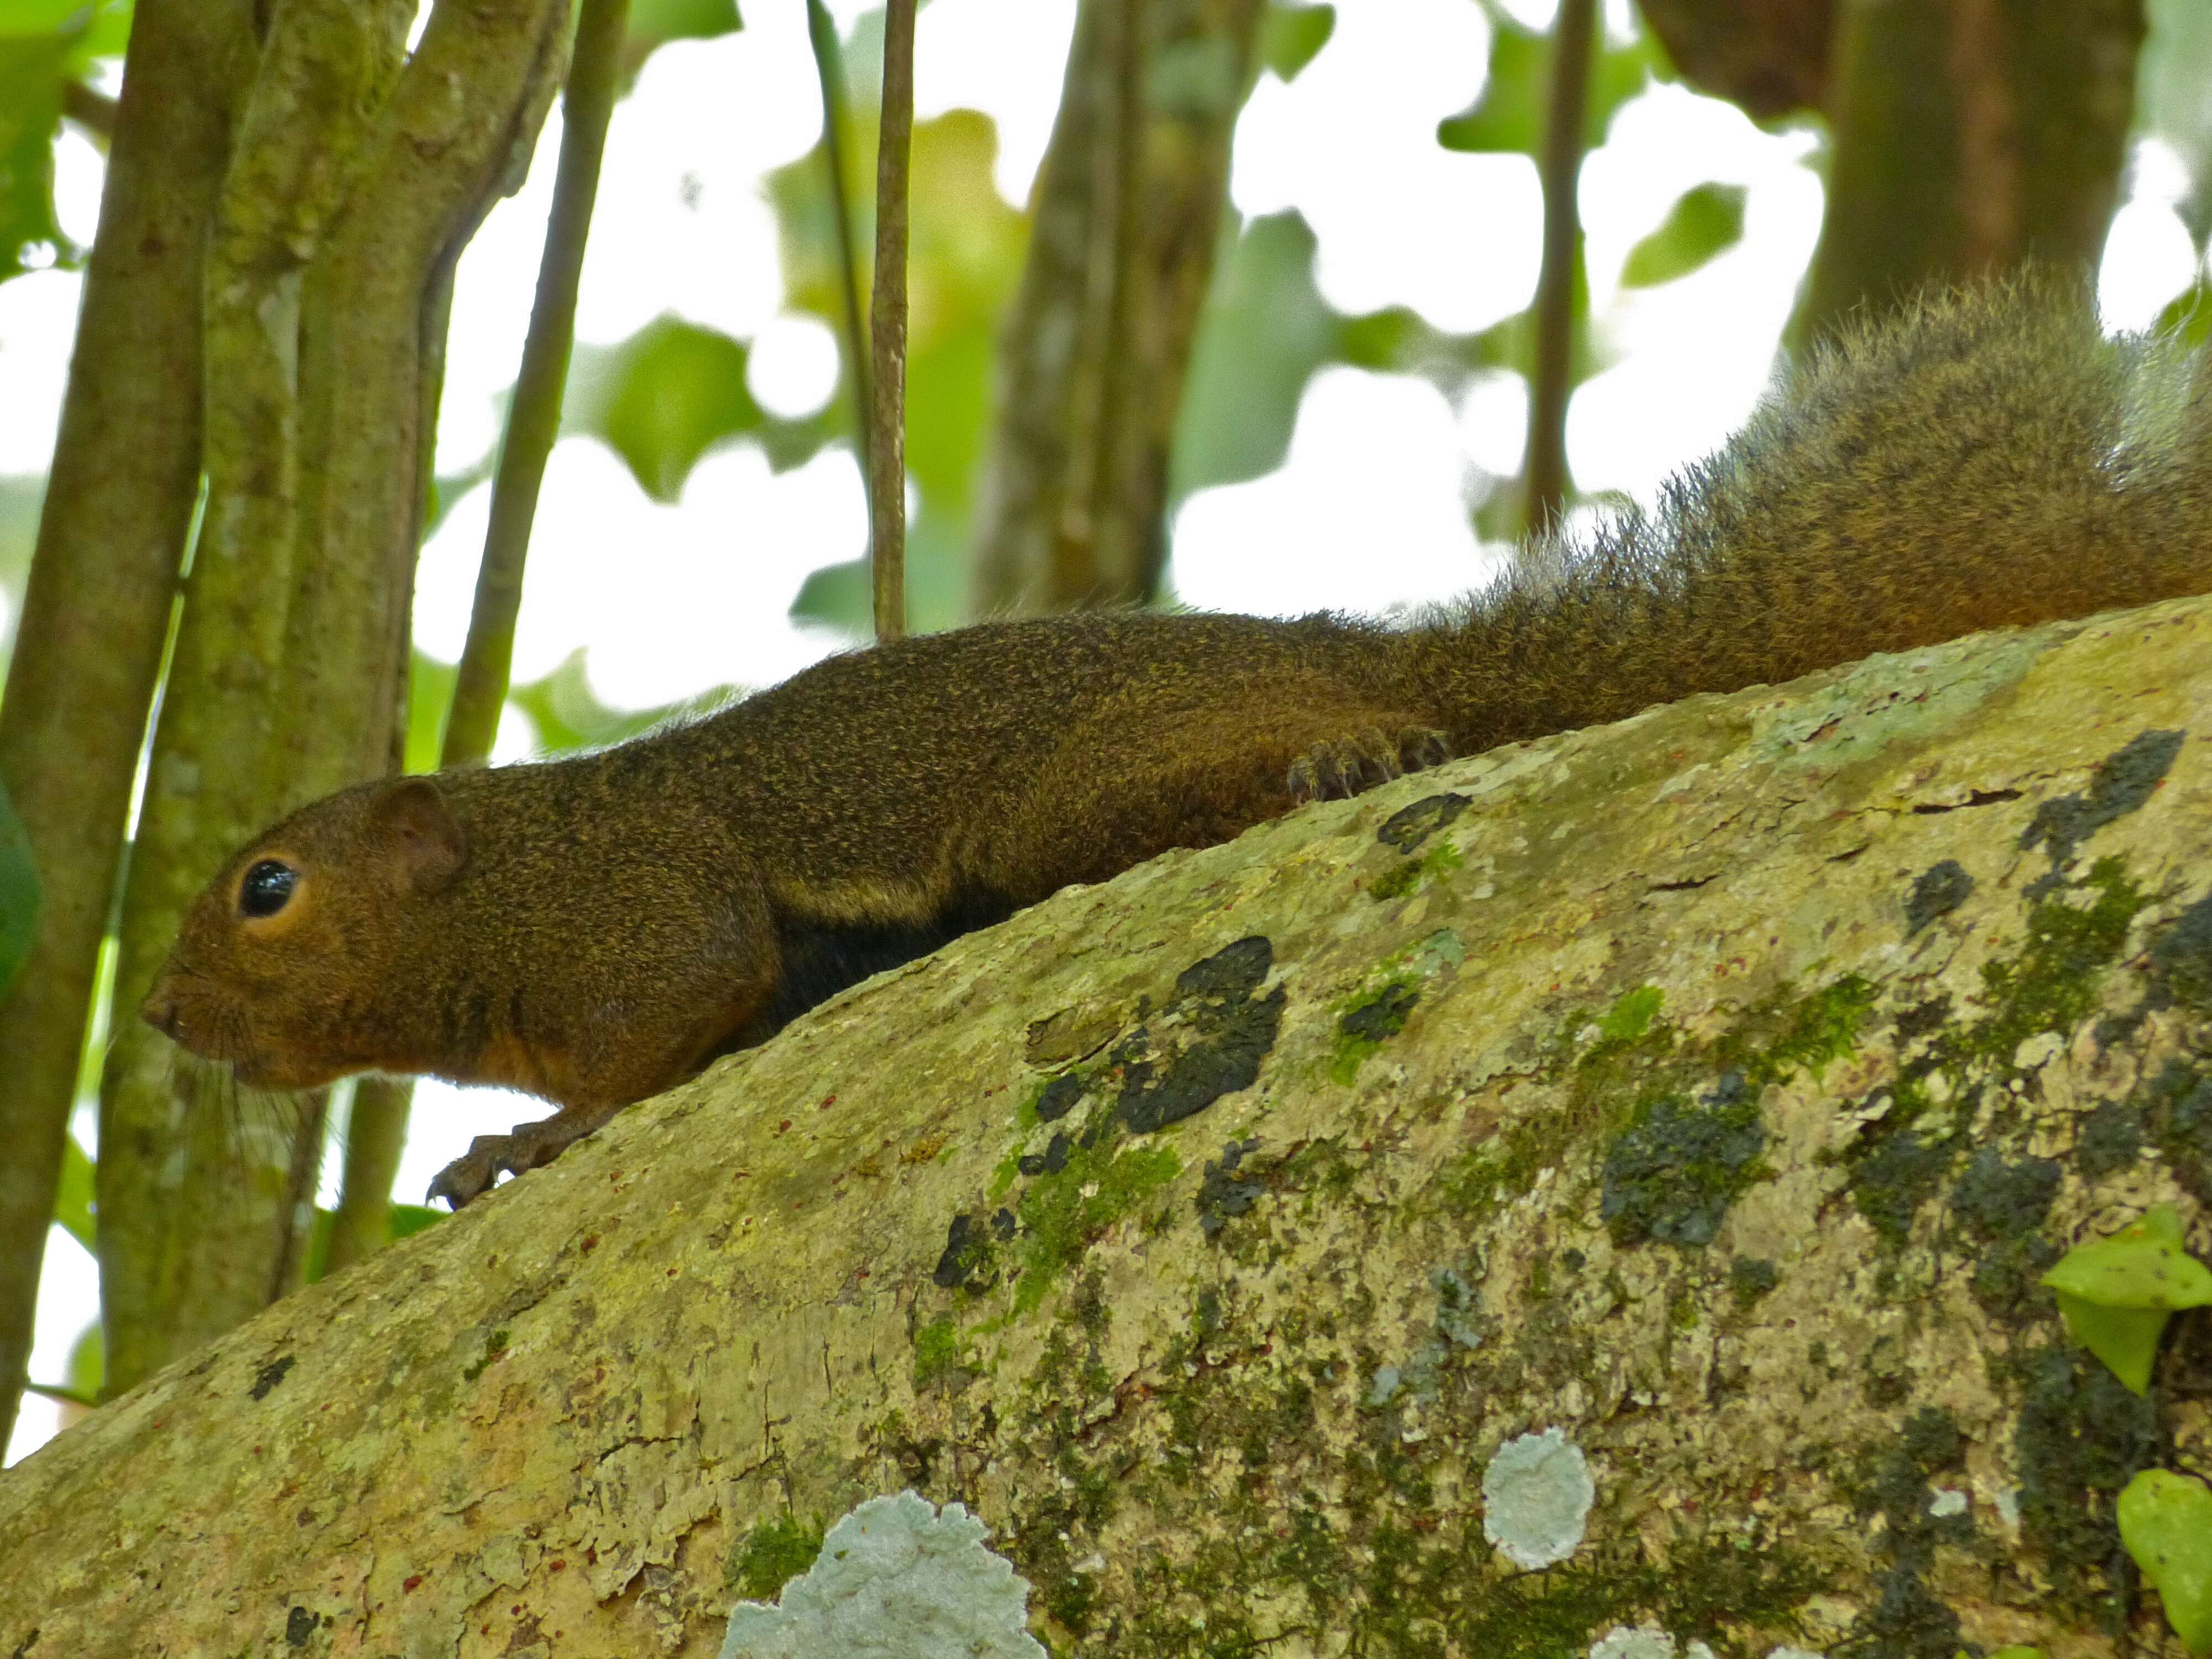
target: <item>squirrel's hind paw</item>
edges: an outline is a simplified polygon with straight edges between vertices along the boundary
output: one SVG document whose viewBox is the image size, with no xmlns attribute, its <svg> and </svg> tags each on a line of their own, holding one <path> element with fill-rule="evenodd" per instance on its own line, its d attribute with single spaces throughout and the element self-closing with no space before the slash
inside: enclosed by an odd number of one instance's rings
<svg viewBox="0 0 2212 1659">
<path fill-rule="evenodd" d="M 1401 730 L 1394 742 L 1380 728 L 1368 728 L 1343 739 L 1323 744 L 1291 763 L 1287 781 L 1293 798 L 1301 804 L 1322 799 L 1346 799 L 1410 772 L 1442 763 L 1451 753 L 1447 733 L 1433 728 L 1409 726 Z"/>
</svg>

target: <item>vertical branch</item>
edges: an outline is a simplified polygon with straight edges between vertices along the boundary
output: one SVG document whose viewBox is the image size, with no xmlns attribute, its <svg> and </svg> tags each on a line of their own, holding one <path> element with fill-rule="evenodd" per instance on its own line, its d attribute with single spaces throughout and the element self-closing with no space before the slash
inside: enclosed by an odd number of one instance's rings
<svg viewBox="0 0 2212 1659">
<path fill-rule="evenodd" d="M 843 149 L 845 119 L 844 77 L 836 27 L 822 0 L 807 0 L 809 33 L 821 92 L 824 154 L 839 249 L 845 329 L 843 354 L 849 374 L 856 447 L 865 486 L 870 490 L 872 520 L 872 478 L 869 425 L 872 410 L 868 368 L 869 346 L 860 296 L 859 260 L 849 204 Z"/>
<path fill-rule="evenodd" d="M 975 608 L 980 614 L 1056 612 L 1081 607 L 1147 603 L 1156 597 L 1166 558 L 1166 501 L 1185 378 L 1220 237 L 1235 122 L 1255 76 L 1258 37 L 1267 9 L 1257 0 L 1084 0 L 1078 10 L 1059 112 L 1037 179 L 1032 231 L 1021 283 L 1005 332 L 975 532 Z"/>
<path fill-rule="evenodd" d="M 1552 75 L 1541 174 L 1544 201 L 1543 252 L 1536 301 L 1535 338 L 1524 483 L 1524 524 L 1532 539 L 1550 530 L 1565 513 L 1568 486 L 1565 427 L 1573 368 L 1573 325 L 1579 284 L 1581 237 L 1577 198 L 1578 173 L 1584 149 L 1588 84 L 1595 32 L 1595 0 L 1561 0 L 1553 40 Z"/>
<path fill-rule="evenodd" d="M 557 434 L 582 267 L 611 111 L 616 99 L 629 0 L 583 0 L 563 96 L 562 143 L 537 290 L 496 471 L 484 553 L 440 757 L 443 767 L 479 764 L 488 757 L 505 702 L 531 530 L 545 465 Z M 381 1247 L 387 1235 L 392 1187 L 404 1145 L 411 1090 L 405 1083 L 371 1077 L 357 1083 L 347 1134 L 341 1195 L 334 1221 L 328 1265 L 333 1272 Z M 441 364 L 451 274 L 427 308 L 423 340 Z M 427 374 L 422 420 L 426 475 L 440 374 Z"/>
<path fill-rule="evenodd" d="M 527 548 L 544 468 L 558 432 L 563 390 L 571 353 L 580 276 L 620 65 L 629 0 L 582 0 L 562 105 L 564 122 L 561 155 L 536 295 L 495 475 L 484 551 L 440 759 L 444 767 L 481 763 L 489 752 L 507 695 Z"/>
<path fill-rule="evenodd" d="M 199 260 L 229 141 L 225 88 L 252 39 L 246 0 L 141 0 L 35 554 L 0 717 L 0 766 L 40 871 L 44 902 L 31 951 L 0 1015 L 0 1445 L 10 1431 L 29 1350 L 37 1287 L 128 809 L 200 473 L 201 289 Z"/>
<path fill-rule="evenodd" d="M 871 478 L 874 618 L 878 641 L 884 643 L 904 636 L 904 418 L 909 160 L 913 105 L 913 54 L 916 0 L 887 0 L 878 156 L 876 241 L 872 304 L 873 384 L 868 459 Z"/>
</svg>

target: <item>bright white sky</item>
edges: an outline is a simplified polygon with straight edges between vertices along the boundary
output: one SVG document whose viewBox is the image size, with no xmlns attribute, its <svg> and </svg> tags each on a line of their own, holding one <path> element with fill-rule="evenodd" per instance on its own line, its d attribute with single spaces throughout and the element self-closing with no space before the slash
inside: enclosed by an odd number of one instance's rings
<svg viewBox="0 0 2212 1659">
<path fill-rule="evenodd" d="M 1803 132 L 1766 136 L 1727 104 L 1659 87 L 1623 107 L 1581 177 L 1595 325 L 1621 361 L 1577 390 L 1568 420 L 1570 461 L 1580 486 L 1649 496 L 1667 471 L 1717 446 L 1756 401 L 1819 227 L 1822 195 Z M 1470 0 L 1340 5 L 1334 37 L 1293 83 L 1263 76 L 1240 123 L 1231 191 L 1246 216 L 1297 208 L 1316 233 L 1322 292 L 1349 313 L 1402 303 L 1454 332 L 1481 328 L 1526 306 L 1536 281 L 1540 194 L 1527 160 L 1443 152 L 1433 131 L 1479 91 L 1489 26 Z M 580 647 L 594 692 L 613 706 L 651 708 L 724 684 L 770 684 L 842 642 L 792 623 L 787 608 L 810 571 L 860 555 L 866 522 L 857 468 L 842 447 L 778 478 L 750 442 L 709 453 L 672 507 L 653 504 L 596 441 L 567 440 L 555 450 L 536 526 L 514 672 L 537 678 Z M 743 33 L 662 48 L 615 115 L 579 309 L 579 339 L 611 345 L 666 312 L 753 340 L 751 388 L 764 407 L 797 416 L 826 403 L 836 379 L 835 344 L 817 323 L 783 314 L 774 220 L 761 191 L 763 174 L 810 151 L 819 133 L 817 94 L 799 0 L 749 0 Z M 1305 389 L 1286 463 L 1270 476 L 1193 496 L 1173 526 L 1173 584 L 1192 605 L 1288 615 L 1325 606 L 1372 612 L 1449 596 L 1478 582 L 1502 550 L 1479 548 L 1468 521 L 1468 503 L 1520 465 L 1526 384 L 1510 372 L 1483 376 L 1455 405 L 1424 380 L 1331 367 Z M 917 25 L 917 114 L 979 108 L 998 124 L 1001 193 L 1024 201 L 1056 107 L 1075 0 L 933 0 Z M 459 266 L 438 455 L 441 472 L 465 468 L 491 447 L 526 323 L 560 131 L 555 112 L 523 192 L 496 209 Z M 0 474 L 40 474 L 49 461 L 81 278 L 49 271 L 0 284 Z M 2170 152 L 2144 146 L 2107 247 L 2100 292 L 2113 326 L 2141 326 L 2191 279 L 2192 248 L 2173 207 L 2186 181 Z M 1695 274 L 1656 290 L 1621 291 L 1620 261 L 1685 189 L 1709 179 L 1747 187 L 1743 242 Z M 459 501 L 424 551 L 415 623 L 423 649 L 451 659 L 462 640 L 488 504 L 481 489 Z M 425 1083 L 398 1185 L 410 1198 L 476 1134 L 544 1115 L 541 1102 Z M 57 1228 L 46 1257 L 33 1376 L 54 1380 L 98 1304 L 91 1259 Z M 103 164 L 73 131 L 60 149 L 57 191 L 66 229 L 90 240 Z M 8 1454 L 14 1462 L 54 1432 L 54 1408 L 27 1399 Z M 510 710 L 502 757 L 527 752 L 528 723 Z M 1522 21 L 1546 26 L 1552 0 L 1505 0 Z M 848 30 L 867 0 L 830 0 Z M 1608 27 L 1624 26 L 1626 0 L 1607 0 Z"/>
</svg>

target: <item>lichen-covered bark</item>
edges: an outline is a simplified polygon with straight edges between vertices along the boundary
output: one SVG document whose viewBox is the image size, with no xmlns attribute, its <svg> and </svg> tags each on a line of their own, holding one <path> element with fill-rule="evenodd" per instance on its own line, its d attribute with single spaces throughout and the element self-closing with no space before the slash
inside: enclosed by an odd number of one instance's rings
<svg viewBox="0 0 2212 1659">
<path fill-rule="evenodd" d="M 2173 1200 L 2200 1255 L 2212 1241 L 2212 602 L 2196 601 L 1911 653 L 1474 758 L 1056 898 L 852 992 L 438 1228 L 288 1300 L 0 1477 L 0 1649 L 72 1653 L 713 1654 L 737 1595 L 769 1595 L 860 1499 L 906 1488 L 969 1505 L 1031 1583 L 1031 1626 L 1061 1655 L 1577 1655 L 1615 1624 L 1656 1623 L 1729 1656 L 1806 1650 L 1917 1658 L 2031 1642 L 2050 1655 L 2179 1655 L 2115 1547 L 2111 1498 L 2137 1466 L 2212 1467 L 2212 1334 L 2202 1313 L 2179 1321 L 2144 1401 L 2069 1346 L 2037 1278 L 2068 1244 Z M 1571 1555 L 1526 1571 L 1485 1540 L 1484 1474 L 1506 1443 L 1553 1429 L 1587 1460 L 1595 1501 Z"/>
</svg>

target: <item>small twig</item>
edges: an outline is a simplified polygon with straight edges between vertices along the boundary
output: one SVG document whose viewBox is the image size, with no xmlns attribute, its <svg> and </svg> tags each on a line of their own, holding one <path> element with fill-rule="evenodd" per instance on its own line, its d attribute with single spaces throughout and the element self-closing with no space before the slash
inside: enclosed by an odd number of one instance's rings
<svg viewBox="0 0 2212 1659">
<path fill-rule="evenodd" d="M 508 689 L 514 634 L 530 534 L 546 461 L 558 433 L 563 386 L 572 348 L 578 289 L 609 120 L 616 94 L 629 0 L 582 0 L 563 105 L 562 143 L 537 290 L 495 479 L 486 544 L 440 759 L 443 767 L 478 763 L 489 755 Z"/>
<path fill-rule="evenodd" d="M 907 276 L 909 155 L 911 140 L 915 0 L 886 0 L 878 157 L 876 242 L 872 308 L 873 380 L 869 458 L 872 478 L 872 565 L 875 629 L 878 643 L 902 638 L 905 629 L 903 581 L 905 471 L 903 434 L 907 319 Z"/>
<path fill-rule="evenodd" d="M 824 134 L 824 153 L 842 268 L 841 295 L 845 316 L 844 355 L 851 380 L 855 441 L 864 483 L 872 497 L 872 478 L 869 465 L 872 402 L 868 368 L 869 347 L 860 301 L 858 256 L 849 204 L 843 149 L 845 120 L 845 83 L 839 40 L 835 23 L 822 0 L 807 0 L 809 33 L 820 86 Z"/>
<path fill-rule="evenodd" d="M 1533 540 L 1553 527 L 1565 513 L 1567 489 L 1565 428 L 1572 369 L 1574 309 L 1581 232 L 1577 203 L 1577 177 L 1583 154 L 1588 85 L 1595 36 L 1595 0 L 1562 0 L 1553 33 L 1551 88 L 1541 173 L 1544 204 L 1543 252 L 1536 301 L 1534 356 L 1524 481 L 1525 526 Z"/>
<path fill-rule="evenodd" d="M 112 139 L 118 108 L 118 100 L 81 81 L 64 81 L 61 88 L 63 114 L 104 141 Z"/>
</svg>

